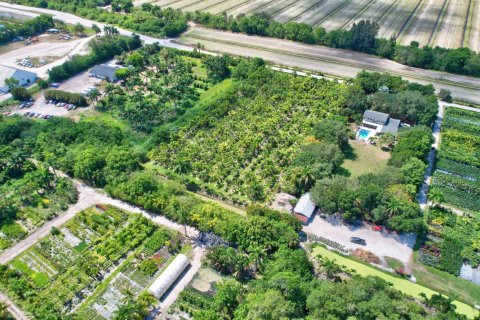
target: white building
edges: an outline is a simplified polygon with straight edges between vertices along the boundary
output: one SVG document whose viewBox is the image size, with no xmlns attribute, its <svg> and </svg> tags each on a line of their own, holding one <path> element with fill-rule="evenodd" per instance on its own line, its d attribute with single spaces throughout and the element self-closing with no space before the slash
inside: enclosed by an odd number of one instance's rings
<svg viewBox="0 0 480 320">
<path fill-rule="evenodd" d="M 376 134 L 381 134 L 389 132 L 394 134 L 398 132 L 400 125 L 400 120 L 395 119 L 391 118 L 388 114 L 372 110 L 366 110 L 363 116 L 362 127 L 374 130 Z"/>
<path fill-rule="evenodd" d="M 17 80 L 21 86 L 26 86 L 35 82 L 37 78 L 37 74 L 32 72 L 15 68 L 4 66 L 0 66 L 0 92 L 6 93 L 9 92 L 9 89 L 5 82 L 6 79 L 13 78 Z"/>
<path fill-rule="evenodd" d="M 159 300 L 167 291 L 183 272 L 189 265 L 190 263 L 189 259 L 183 254 L 178 254 L 175 258 L 170 264 L 162 273 L 152 284 L 147 290 Z"/>
</svg>

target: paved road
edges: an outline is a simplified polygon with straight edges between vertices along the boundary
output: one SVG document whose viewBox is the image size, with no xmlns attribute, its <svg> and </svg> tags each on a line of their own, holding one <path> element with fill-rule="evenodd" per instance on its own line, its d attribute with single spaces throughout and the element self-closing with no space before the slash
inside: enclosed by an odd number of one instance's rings
<svg viewBox="0 0 480 320">
<path fill-rule="evenodd" d="M 62 20 L 68 24 L 74 24 L 79 23 L 85 26 L 89 27 L 94 23 L 102 29 L 106 24 L 101 23 L 91 20 L 79 17 L 72 14 L 48 9 L 38 8 L 8 3 L 4 2 L 0 2 L 0 9 L 7 12 L 24 14 L 26 13 L 32 16 L 38 15 L 43 13 L 52 15 L 54 18 Z M 162 39 L 143 35 L 139 35 L 142 41 L 147 44 L 158 42 L 162 45 L 169 47 L 190 51 L 194 48 L 174 43 L 171 38 Z M 116 27 L 120 34 L 125 35 L 131 35 L 133 31 L 129 31 Z"/>
<path fill-rule="evenodd" d="M 194 46 L 199 42 L 204 45 L 207 50 L 245 56 L 256 56 L 279 65 L 293 66 L 307 70 L 311 70 L 341 77 L 352 78 L 361 70 L 386 72 L 398 75 L 408 80 L 424 84 L 433 84 L 438 91 L 443 88 L 451 91 L 453 96 L 457 99 L 470 102 L 480 103 L 480 79 L 471 77 L 456 75 L 448 73 L 409 67 L 390 60 L 384 59 L 371 55 L 345 50 L 329 48 L 315 45 L 308 45 L 285 40 L 233 33 L 199 27 L 194 27 L 180 38 L 179 43 Z"/>
<path fill-rule="evenodd" d="M 191 51 L 198 42 L 203 43 L 208 50 L 245 56 L 257 56 L 280 65 L 284 65 L 322 72 L 336 76 L 349 78 L 353 77 L 362 70 L 387 72 L 399 75 L 408 80 L 424 84 L 433 84 L 437 90 L 444 89 L 450 90 L 455 98 L 461 100 L 469 102 L 480 103 L 480 79 L 431 70 L 427 70 L 409 67 L 389 60 L 357 52 L 303 44 L 285 40 L 261 37 L 209 29 L 193 26 L 180 41 L 183 45 L 174 39 L 163 39 L 142 35 L 140 37 L 144 43 L 149 44 L 157 42 L 165 46 Z M 37 8 L 0 2 L 0 7 L 4 11 L 35 14 L 46 13 L 71 24 L 80 23 L 86 26 L 90 26 L 94 23 L 103 28 L 104 24 L 83 18 L 67 13 L 47 9 Z M 120 34 L 129 35 L 133 32 L 118 28 Z"/>
<path fill-rule="evenodd" d="M 439 100 L 439 107 L 436 120 L 433 127 L 433 133 L 434 141 L 431 149 L 428 156 L 428 167 L 425 174 L 424 179 L 425 180 L 420 190 L 418 195 L 418 199 L 421 209 L 424 211 L 428 204 L 428 196 L 427 198 L 429 188 L 432 182 L 432 177 L 434 165 L 436 157 L 436 153 L 440 144 L 440 140 L 441 126 L 444 118 L 445 108 L 449 107 L 453 107 L 470 111 L 480 112 L 480 109 L 462 105 L 454 103 L 447 103 Z M 463 214 L 462 211 L 455 208 L 449 208 L 454 212 L 458 214 Z"/>
</svg>

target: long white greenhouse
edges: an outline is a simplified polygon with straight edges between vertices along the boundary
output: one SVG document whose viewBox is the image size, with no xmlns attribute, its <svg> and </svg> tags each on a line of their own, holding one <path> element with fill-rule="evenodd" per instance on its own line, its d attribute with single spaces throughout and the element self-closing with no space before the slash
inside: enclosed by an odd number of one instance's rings
<svg viewBox="0 0 480 320">
<path fill-rule="evenodd" d="M 175 258 L 170 264 L 152 284 L 147 290 L 152 294 L 159 300 L 171 286 L 188 266 L 189 266 L 190 262 L 188 258 L 183 254 L 178 254 Z"/>
</svg>

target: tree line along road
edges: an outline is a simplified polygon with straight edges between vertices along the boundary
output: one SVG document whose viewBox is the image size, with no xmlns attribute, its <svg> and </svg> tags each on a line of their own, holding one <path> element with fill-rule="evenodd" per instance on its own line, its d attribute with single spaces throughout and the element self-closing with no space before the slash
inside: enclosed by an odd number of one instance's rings
<svg viewBox="0 0 480 320">
<path fill-rule="evenodd" d="M 363 70 L 389 73 L 401 76 L 405 79 L 423 84 L 433 84 L 437 90 L 444 89 L 450 90 L 455 99 L 471 103 L 480 104 L 480 79 L 443 72 L 409 67 L 392 61 L 371 55 L 340 49 L 329 48 L 316 45 L 308 45 L 281 39 L 269 38 L 222 31 L 194 26 L 179 39 L 162 39 L 143 35 L 139 36 L 144 43 L 149 44 L 157 42 L 164 46 L 190 51 L 199 43 L 204 45 L 206 50 L 215 52 L 254 57 L 259 57 L 276 64 L 310 70 L 344 78 L 352 78 L 359 72 Z M 102 29 L 104 24 L 76 16 L 72 14 L 48 9 L 37 8 L 0 2 L 0 8 L 4 11 L 16 13 L 26 13 L 32 15 L 46 13 L 71 24 L 79 23 L 85 26 L 90 26 L 95 23 Z M 133 32 L 118 28 L 120 34 L 129 35 Z"/>
<path fill-rule="evenodd" d="M 355 77 L 357 73 L 363 70 L 374 72 L 385 72 L 400 76 L 407 80 L 424 84 L 433 84 L 437 90 L 444 89 L 450 90 L 455 99 L 467 102 L 480 104 L 480 79 L 476 78 L 431 70 L 420 69 L 403 65 L 396 62 L 371 55 L 347 50 L 330 48 L 316 45 L 309 45 L 286 40 L 228 32 L 198 27 L 194 27 L 185 33 L 178 42 L 185 45 L 195 46 L 199 43 L 205 46 L 205 50 L 210 50 L 215 52 L 254 57 L 259 57 L 279 65 L 290 66 L 324 73 L 344 78 L 350 78 Z"/>
</svg>

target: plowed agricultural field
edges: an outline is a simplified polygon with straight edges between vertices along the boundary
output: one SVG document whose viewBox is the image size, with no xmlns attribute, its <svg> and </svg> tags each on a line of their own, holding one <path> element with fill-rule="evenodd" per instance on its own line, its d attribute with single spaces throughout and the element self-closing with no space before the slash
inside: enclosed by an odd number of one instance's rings
<svg viewBox="0 0 480 320">
<path fill-rule="evenodd" d="M 433 38 L 435 30 L 447 6 L 448 0 L 424 0 L 419 8 L 418 14 L 412 19 L 411 23 L 405 31 L 404 35 L 401 39 L 402 44 L 409 45 L 413 41 L 419 42 L 421 46 L 429 44 Z"/>
<path fill-rule="evenodd" d="M 436 34 L 434 45 L 449 48 L 456 48 L 462 46 L 467 25 L 468 13 L 471 2 L 470 0 L 450 0 L 443 22 L 440 27 L 437 36 Z"/>
<path fill-rule="evenodd" d="M 354 23 L 363 20 L 369 20 L 373 22 L 377 22 L 384 16 L 385 16 L 389 9 L 391 9 L 399 0 L 376 0 L 368 9 L 360 13 L 353 19 L 349 23 L 345 28 L 350 28 Z"/>
<path fill-rule="evenodd" d="M 474 0 L 471 17 L 471 21 L 469 24 L 469 29 L 470 27 L 469 34 L 468 43 L 470 48 L 475 51 L 480 52 L 480 0 Z"/>
<path fill-rule="evenodd" d="M 352 0 L 347 3 L 343 6 L 339 8 L 335 11 L 323 21 L 322 25 L 325 29 L 330 30 L 338 29 L 343 27 L 349 23 L 357 14 L 367 10 L 370 5 L 372 5 L 375 0 Z"/>
<path fill-rule="evenodd" d="M 262 12 L 266 13 L 279 22 L 286 23 L 291 21 L 309 24 L 316 27 L 321 26 L 328 30 L 332 30 L 341 28 L 348 29 L 356 22 L 363 20 L 368 20 L 379 23 L 379 36 L 386 38 L 396 37 L 403 44 L 407 45 L 414 41 L 419 42 L 421 46 L 426 45 L 453 48 L 467 46 L 476 51 L 480 51 L 480 0 L 135 0 L 135 5 L 140 5 L 147 2 L 164 7 L 169 7 L 186 11 L 205 11 L 219 15 L 225 13 L 229 16 L 248 15 Z"/>
</svg>

